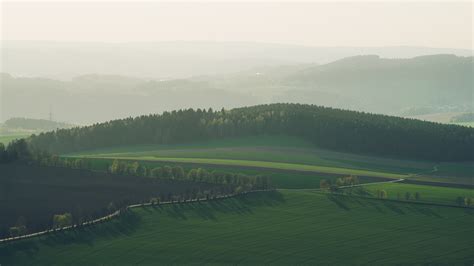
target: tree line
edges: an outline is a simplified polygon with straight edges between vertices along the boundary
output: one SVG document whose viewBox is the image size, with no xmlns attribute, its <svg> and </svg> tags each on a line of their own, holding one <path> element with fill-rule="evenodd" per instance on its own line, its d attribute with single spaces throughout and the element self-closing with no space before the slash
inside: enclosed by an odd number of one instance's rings
<svg viewBox="0 0 474 266">
<path fill-rule="evenodd" d="M 213 170 L 215 171 L 209 171 L 203 168 L 196 168 L 186 171 L 181 165 L 175 165 L 171 166 L 167 165 L 152 168 L 148 168 L 144 165 L 137 161 L 131 161 L 114 159 L 106 171 L 110 174 L 143 177 L 164 180 L 169 180 L 199 182 L 222 185 L 229 185 L 240 192 L 258 189 L 267 189 L 271 187 L 271 181 L 270 177 L 263 175 L 248 175 L 241 173 L 235 173 Z M 37 158 L 36 162 L 43 166 L 66 167 L 76 169 L 80 169 L 93 170 L 89 160 L 85 160 L 80 158 L 63 158 L 56 155 L 51 155 L 43 153 L 41 157 Z"/>
<path fill-rule="evenodd" d="M 178 165 L 170 166 L 166 165 L 149 169 L 145 166 L 136 161 L 135 162 L 131 162 L 115 159 L 107 170 L 112 174 L 125 174 L 145 177 L 161 179 L 197 182 L 202 182 L 214 184 L 227 185 L 233 186 L 238 192 L 254 190 L 255 189 L 267 189 L 271 187 L 271 182 L 269 176 L 259 175 L 252 176 L 240 173 L 234 173 L 219 171 L 209 171 L 203 168 L 190 169 L 187 173 L 183 167 Z"/>
<path fill-rule="evenodd" d="M 472 197 L 466 197 L 458 196 L 455 201 L 459 206 L 468 206 L 466 207 L 474 206 L 474 198 Z"/>
<path fill-rule="evenodd" d="M 337 178 L 334 182 L 332 180 L 328 179 L 321 179 L 320 182 L 320 189 L 323 190 L 328 190 L 332 192 L 335 192 L 344 187 L 348 187 L 347 191 L 348 191 L 352 192 L 351 187 L 351 186 L 355 186 L 359 184 L 359 180 L 357 176 L 351 175 L 349 176 L 341 177 Z"/>
<path fill-rule="evenodd" d="M 6 146 L 2 143 L 0 143 L 0 163 L 4 163 L 13 162 L 19 160 L 27 160 L 32 159 L 32 154 L 29 146 L 26 140 L 24 139 L 19 139 L 11 142 Z"/>
<path fill-rule="evenodd" d="M 133 202 L 135 204 L 149 204 L 153 206 L 157 205 L 165 201 L 178 204 L 193 201 L 200 202 L 202 199 L 208 201 L 217 199 L 221 196 L 243 193 L 255 189 L 269 189 L 269 179 L 262 176 L 251 177 L 240 174 L 209 172 L 201 168 L 197 169 L 192 169 L 180 180 L 188 180 L 189 173 L 202 173 L 210 177 L 211 183 L 222 184 L 219 186 L 215 186 L 207 190 L 194 189 L 188 190 L 182 193 L 176 193 L 174 194 L 170 192 L 156 195 L 148 199 L 144 199 L 140 202 Z M 70 226 L 74 226 L 75 228 L 79 228 L 83 226 L 85 222 L 108 216 L 118 211 L 122 214 L 127 214 L 128 207 L 132 202 L 127 200 L 123 200 L 119 202 L 110 202 L 106 208 L 103 208 L 93 214 L 86 214 L 77 210 L 67 212 L 53 215 L 50 226 L 42 230 L 53 230 Z M 8 227 L 8 236 L 14 237 L 24 235 L 31 233 L 24 217 L 20 216 L 14 226 Z M 184 171 L 180 166 L 174 167 L 165 166 L 162 168 L 178 169 L 184 173 Z M 127 164 L 127 167 L 134 167 L 136 162 Z M 166 177 L 176 181 L 174 174 Z M 212 182 L 212 180 L 219 180 L 218 176 L 224 178 L 217 182 Z M 0 238 L 7 236 L 0 232 Z M 204 178 L 201 182 L 207 182 Z M 122 174 L 118 172 L 114 174 Z"/>
<path fill-rule="evenodd" d="M 60 129 L 30 137 L 27 141 L 31 152 L 48 151 L 56 154 L 125 145 L 148 144 L 172 144 L 223 138 L 265 135 L 286 135 L 300 137 L 312 142 L 319 147 L 347 152 L 440 161 L 459 161 L 474 160 L 474 129 L 453 125 L 447 125 L 410 119 L 309 105 L 297 104 L 270 104 L 219 111 L 200 109 L 188 109 L 110 121 L 89 126 L 69 129 Z"/>
</svg>

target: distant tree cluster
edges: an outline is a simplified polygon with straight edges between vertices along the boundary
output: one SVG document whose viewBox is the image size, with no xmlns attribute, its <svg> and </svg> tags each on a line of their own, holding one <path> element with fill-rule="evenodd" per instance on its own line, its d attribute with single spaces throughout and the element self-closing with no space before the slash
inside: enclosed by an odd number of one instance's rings
<svg viewBox="0 0 474 266">
<path fill-rule="evenodd" d="M 14 237 L 24 235 L 28 232 L 26 224 L 26 219 L 22 216 L 20 216 L 17 221 L 15 225 L 15 226 L 9 228 L 9 233 L 11 237 Z"/>
<path fill-rule="evenodd" d="M 141 165 L 137 162 L 130 163 L 125 161 L 114 160 L 111 166 L 109 167 L 108 171 L 113 174 L 127 175 L 142 176 L 147 176 L 148 174 L 146 167 Z"/>
<path fill-rule="evenodd" d="M 404 195 L 404 199 L 407 200 L 413 200 L 413 199 L 417 201 L 421 199 L 421 194 L 419 192 L 415 192 L 413 195 L 411 192 L 405 192 Z M 397 195 L 397 199 L 400 200 L 402 200 L 402 195 L 401 197 L 400 191 Z"/>
<path fill-rule="evenodd" d="M 388 197 L 388 193 L 384 190 L 383 189 L 381 190 L 376 190 L 376 197 L 380 199 L 386 199 Z"/>
<path fill-rule="evenodd" d="M 339 188 L 344 187 L 349 187 L 354 186 L 359 184 L 359 180 L 357 176 L 349 175 L 351 176 L 340 177 L 335 180 L 335 182 L 330 181 L 332 180 L 322 179 L 320 181 L 320 188 L 323 190 L 329 190 L 333 192 L 337 191 Z M 353 190 L 349 189 L 346 191 L 351 192 Z"/>
<path fill-rule="evenodd" d="M 66 213 L 62 214 L 57 214 L 53 216 L 53 228 L 61 228 L 65 227 L 70 226 L 73 224 L 73 221 L 71 213 Z"/>
<path fill-rule="evenodd" d="M 336 179 L 336 184 L 338 187 L 345 186 L 352 186 L 357 185 L 359 184 L 359 180 L 357 176 L 350 175 L 350 176 L 343 177 L 339 178 Z"/>
<path fill-rule="evenodd" d="M 467 207 L 474 206 L 474 198 L 470 197 L 464 197 L 460 196 L 456 198 L 456 203 L 460 206 L 465 206 Z"/>
<path fill-rule="evenodd" d="M 71 168 L 74 169 L 91 169 L 90 161 L 79 158 L 60 158 L 59 156 L 55 155 L 51 155 L 44 153 L 40 156 L 35 156 L 33 159 L 41 165 L 44 166 L 65 167 Z"/>
<path fill-rule="evenodd" d="M 38 130 L 41 130 L 45 131 L 50 130 L 54 130 L 60 128 L 65 128 L 72 127 L 72 125 L 65 123 L 53 121 L 42 119 L 20 118 L 16 117 L 18 118 L 11 118 L 6 121 L 5 121 L 4 125 L 9 128 L 12 129 Z"/>
<path fill-rule="evenodd" d="M 90 126 L 58 130 L 33 136 L 28 141 L 32 151 L 48 151 L 52 153 L 61 153 L 123 145 L 148 144 L 172 144 L 221 138 L 266 135 L 286 135 L 300 137 L 312 142 L 319 147 L 349 152 L 441 161 L 459 161 L 474 160 L 474 129 L 453 125 L 446 125 L 416 120 L 308 105 L 296 104 L 269 104 L 221 111 L 194 109 L 165 112 L 160 115 L 150 115 L 111 121 Z"/>
<path fill-rule="evenodd" d="M 402 197 L 402 193 L 401 192 L 397 192 L 397 200 L 402 200 L 404 199 L 408 201 L 409 200 L 414 200 L 418 201 L 421 200 L 421 195 L 419 192 L 415 192 L 413 195 L 411 192 L 405 192 Z M 380 190 L 380 189 L 375 191 L 375 197 L 379 198 L 384 199 L 388 198 L 388 193 L 384 190 Z"/>
</svg>

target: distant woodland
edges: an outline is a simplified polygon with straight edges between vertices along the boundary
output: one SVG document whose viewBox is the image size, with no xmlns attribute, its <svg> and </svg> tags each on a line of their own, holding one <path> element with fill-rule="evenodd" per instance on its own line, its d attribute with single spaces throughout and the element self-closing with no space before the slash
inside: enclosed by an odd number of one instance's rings
<svg viewBox="0 0 474 266">
<path fill-rule="evenodd" d="M 14 130 L 12 129 L 24 130 L 41 131 L 45 131 L 54 130 L 60 128 L 68 128 L 73 126 L 67 123 L 59 122 L 43 119 L 18 118 L 11 118 L 4 122 L 3 127 L 7 129 Z"/>
<path fill-rule="evenodd" d="M 81 128 L 62 129 L 33 136 L 24 141 L 18 141 L 11 144 L 5 149 L 14 157 L 30 156 L 46 151 L 52 154 L 59 154 L 107 147 L 144 144 L 171 144 L 233 137 L 267 135 L 286 135 L 300 137 L 312 142 L 319 147 L 347 152 L 438 161 L 466 161 L 474 159 L 474 129 L 460 126 L 440 124 L 416 120 L 308 105 L 296 104 L 270 104 L 229 110 L 189 109 L 111 121 Z"/>
</svg>

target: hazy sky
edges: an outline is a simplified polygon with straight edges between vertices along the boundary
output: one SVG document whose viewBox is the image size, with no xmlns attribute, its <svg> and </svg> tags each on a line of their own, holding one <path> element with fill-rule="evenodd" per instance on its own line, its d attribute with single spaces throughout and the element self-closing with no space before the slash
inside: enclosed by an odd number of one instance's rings
<svg viewBox="0 0 474 266">
<path fill-rule="evenodd" d="M 192 40 L 219 41 L 242 41 L 284 43 L 317 46 L 394 46 L 399 45 L 462 48 L 472 49 L 473 19 L 473 2 L 446 3 L 424 2 L 418 3 L 396 2 L 370 2 L 336 3 L 324 2 L 308 3 L 272 2 L 250 3 L 216 3 L 194 2 L 188 3 L 116 2 L 110 1 L 98 3 L 88 2 L 36 2 L 2 2 L 1 38 L 7 40 L 101 41 L 106 42 L 155 41 Z"/>
</svg>

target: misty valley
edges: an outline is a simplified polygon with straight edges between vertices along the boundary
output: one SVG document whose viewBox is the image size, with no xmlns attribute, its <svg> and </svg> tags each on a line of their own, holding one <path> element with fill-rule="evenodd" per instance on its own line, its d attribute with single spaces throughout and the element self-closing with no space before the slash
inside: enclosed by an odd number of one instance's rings
<svg viewBox="0 0 474 266">
<path fill-rule="evenodd" d="M 387 1 L 371 2 L 356 1 L 346 2 L 258 2 L 138 2 L 127 1 L 1 2 L 0 63 L 0 266 L 7 265 L 474 265 L 474 61 L 472 45 L 472 3 Z"/>
</svg>

